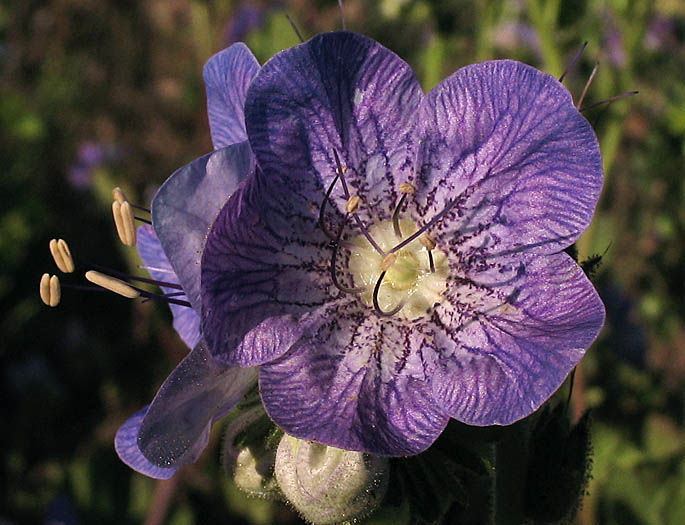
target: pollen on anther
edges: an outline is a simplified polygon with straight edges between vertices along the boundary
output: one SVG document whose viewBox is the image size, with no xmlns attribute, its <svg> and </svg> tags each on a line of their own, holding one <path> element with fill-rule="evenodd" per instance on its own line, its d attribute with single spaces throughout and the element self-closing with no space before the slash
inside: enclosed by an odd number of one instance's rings
<svg viewBox="0 0 685 525">
<path fill-rule="evenodd" d="M 397 257 L 394 253 L 391 253 L 386 256 L 385 257 L 381 263 L 381 270 L 384 272 L 388 270 L 395 262 Z"/>
<path fill-rule="evenodd" d="M 55 263 L 62 273 L 71 273 L 74 271 L 75 267 L 72 255 L 66 242 L 62 239 L 52 239 L 49 244 L 49 248 Z"/>
<path fill-rule="evenodd" d="M 136 232 L 133 213 L 130 204 L 126 201 L 122 203 L 115 200 L 112 204 L 112 208 L 113 216 L 118 235 L 122 243 L 127 246 L 135 246 L 136 242 Z"/>
<path fill-rule="evenodd" d="M 39 290 L 41 299 L 44 304 L 51 307 L 55 307 L 59 304 L 61 297 L 61 288 L 59 278 L 55 275 L 51 276 L 47 273 L 44 273 L 41 278 Z"/>
<path fill-rule="evenodd" d="M 118 294 L 124 297 L 132 299 L 139 297 L 142 293 L 123 281 L 107 275 L 90 269 L 85 275 L 86 279 L 92 283 Z"/>
<path fill-rule="evenodd" d="M 346 206 L 346 211 L 350 213 L 354 213 L 358 207 L 361 199 L 358 195 L 351 195 L 348 200 Z"/>
<path fill-rule="evenodd" d="M 416 190 L 415 189 L 413 185 L 407 182 L 404 182 L 399 185 L 399 189 L 400 193 L 407 194 L 414 194 Z"/>
<path fill-rule="evenodd" d="M 418 239 L 421 244 L 428 250 L 433 250 L 436 246 L 436 244 L 430 236 L 426 234 L 424 234 Z"/>
</svg>

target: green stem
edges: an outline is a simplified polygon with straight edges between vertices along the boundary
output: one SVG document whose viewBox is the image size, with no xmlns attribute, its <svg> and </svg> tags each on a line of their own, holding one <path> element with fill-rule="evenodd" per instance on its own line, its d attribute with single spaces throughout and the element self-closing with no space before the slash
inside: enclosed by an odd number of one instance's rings
<svg viewBox="0 0 685 525">
<path fill-rule="evenodd" d="M 559 37 L 557 29 L 557 24 L 559 9 L 559 0 L 548 0 L 543 7 L 541 0 L 530 0 L 528 4 L 528 10 L 531 21 L 537 32 L 540 42 L 541 51 L 544 63 L 544 70 L 548 73 L 557 77 L 561 74 L 563 70 L 561 57 L 557 46 Z"/>
</svg>

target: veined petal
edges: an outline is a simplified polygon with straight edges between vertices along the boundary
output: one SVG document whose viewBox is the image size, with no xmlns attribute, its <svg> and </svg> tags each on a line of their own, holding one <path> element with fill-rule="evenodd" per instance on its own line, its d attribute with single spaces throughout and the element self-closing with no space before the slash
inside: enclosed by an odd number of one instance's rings
<svg viewBox="0 0 685 525">
<path fill-rule="evenodd" d="M 319 320 L 318 307 L 334 298 L 330 293 L 332 286 L 328 268 L 329 242 L 309 215 L 310 203 L 291 187 L 283 186 L 280 179 L 268 180 L 260 173 L 252 177 L 233 195 L 219 215 L 207 240 L 202 259 L 202 320 L 203 334 L 212 353 L 228 363 L 243 366 L 257 365 L 278 357 Z"/>
<path fill-rule="evenodd" d="M 152 200 L 152 218 L 155 231 L 169 260 L 185 291 L 189 301 L 196 311 L 200 312 L 200 261 L 205 239 L 214 221 L 230 195 L 235 191 L 238 186 L 254 169 L 254 159 L 247 143 L 243 142 L 206 155 L 179 169 L 164 183 Z"/>
<path fill-rule="evenodd" d="M 270 180 L 280 178 L 283 185 L 297 189 L 306 187 L 318 206 L 323 199 L 323 194 L 335 175 L 334 149 L 338 150 L 351 192 L 360 194 L 364 204 L 359 209 L 360 216 L 366 220 L 376 217 L 388 219 L 398 194 L 397 185 L 405 180 L 412 168 L 415 154 L 414 121 L 422 95 L 420 87 L 410 67 L 395 54 L 369 38 L 349 32 L 337 32 L 320 35 L 303 44 L 279 53 L 267 62 L 254 79 L 248 91 L 245 110 L 249 141 L 261 167 Z M 332 208 L 344 211 L 346 201 L 340 185 L 333 193 Z"/>
<path fill-rule="evenodd" d="M 511 61 L 491 61 L 464 67 L 438 85 L 425 97 L 421 110 L 419 137 L 422 141 L 414 184 L 418 189 L 412 201 L 414 215 L 425 223 L 453 202 L 453 207 L 432 231 L 437 244 L 461 245 L 467 237 L 474 244 L 487 244 L 489 253 L 508 253 L 525 249 L 541 253 L 555 253 L 574 242 L 589 224 L 601 190 L 603 174 L 600 152 L 596 137 L 588 122 L 574 106 L 569 92 L 554 78 L 522 63 Z"/>
<path fill-rule="evenodd" d="M 153 229 L 150 225 L 141 225 L 137 231 L 137 250 L 146 267 L 148 272 L 152 278 L 161 281 L 180 285 L 180 282 L 163 250 L 162 246 Z M 200 316 L 194 309 L 175 304 L 169 304 L 173 319 L 173 326 L 186 345 L 192 349 L 199 341 L 201 337 L 200 330 Z M 164 294 L 179 292 L 175 288 L 161 287 Z M 182 295 L 174 298 L 183 300 L 187 297 Z"/>
<path fill-rule="evenodd" d="M 284 357 L 260 366 L 260 391 L 265 408 L 270 417 L 290 435 L 345 449 L 362 451 L 376 455 L 391 456 L 415 454 L 424 450 L 437 438 L 449 419 L 434 403 L 430 388 L 430 371 L 422 360 L 419 347 L 414 348 L 412 328 L 401 321 L 384 319 L 360 310 L 357 298 L 340 301 L 327 307 L 326 322 L 307 337 L 303 337 Z"/>
<path fill-rule="evenodd" d="M 134 470 L 149 477 L 157 479 L 167 479 L 173 476 L 178 469 L 176 468 L 165 468 L 153 464 L 143 455 L 138 446 L 138 435 L 141 424 L 148 410 L 149 406 L 147 406 L 137 412 L 126 421 L 118 430 L 115 437 L 115 450 L 120 459 L 127 465 Z"/>
<path fill-rule="evenodd" d="M 550 397 L 580 360 L 603 326 L 604 307 L 594 288 L 577 264 L 565 252 L 546 256 L 535 255 L 512 257 L 506 263 L 495 257 L 496 263 L 470 269 L 463 277 L 453 276 L 454 285 L 448 289 L 444 303 L 436 307 L 432 318 L 434 345 L 438 366 L 433 375 L 433 391 L 436 402 L 446 413 L 462 422 L 473 425 L 509 424 L 530 414 Z"/>
<path fill-rule="evenodd" d="M 202 340 L 183 360 L 169 376 L 159 390 L 141 424 L 138 436 L 138 445 L 143 454 L 152 464 L 166 468 L 177 467 L 194 462 L 206 446 L 212 423 L 232 409 L 255 383 L 256 369 L 226 367 L 213 358 Z"/>
<path fill-rule="evenodd" d="M 203 67 L 203 76 L 206 87 L 207 97 L 207 108 L 213 145 L 217 150 L 226 146 L 247 140 L 244 118 L 244 104 L 248 87 L 253 78 L 259 70 L 259 64 L 247 46 L 242 43 L 236 43 L 211 57 Z"/>
</svg>

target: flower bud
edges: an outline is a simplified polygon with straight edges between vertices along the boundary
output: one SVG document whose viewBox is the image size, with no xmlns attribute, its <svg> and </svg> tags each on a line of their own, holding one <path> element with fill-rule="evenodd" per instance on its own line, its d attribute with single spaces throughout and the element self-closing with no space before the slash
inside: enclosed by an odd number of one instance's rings
<svg viewBox="0 0 685 525">
<path fill-rule="evenodd" d="M 275 444 L 270 444 L 269 435 L 275 428 L 260 405 L 246 411 L 240 415 L 228 425 L 224 444 L 223 463 L 226 470 L 232 477 L 237 487 L 250 495 L 270 499 L 281 495 L 273 474 L 276 449 Z"/>
<path fill-rule="evenodd" d="M 389 475 L 389 463 L 387 458 L 377 457 L 362 453 L 340 449 L 298 439 L 285 434 L 279 444 L 276 456 L 275 475 L 281 490 L 285 496 L 306 520 L 318 525 L 332 524 L 361 518 L 368 515 L 377 508 L 387 491 Z"/>
</svg>

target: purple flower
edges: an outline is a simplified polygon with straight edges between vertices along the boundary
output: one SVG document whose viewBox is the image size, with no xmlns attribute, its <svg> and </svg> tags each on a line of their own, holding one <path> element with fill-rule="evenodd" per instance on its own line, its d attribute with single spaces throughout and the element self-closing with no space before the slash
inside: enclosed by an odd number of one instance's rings
<svg viewBox="0 0 685 525">
<path fill-rule="evenodd" d="M 164 293 L 189 303 L 191 307 L 171 304 L 175 328 L 183 340 L 192 350 L 164 382 L 151 404 L 134 414 L 117 432 L 115 447 L 121 459 L 133 469 L 153 478 L 170 478 L 180 466 L 194 462 L 206 446 L 212 424 L 236 405 L 256 382 L 256 369 L 230 366 L 210 354 L 200 329 L 200 256 L 207 233 L 225 202 L 238 186 L 254 169 L 254 159 L 246 141 L 243 108 L 247 87 L 259 68 L 257 61 L 244 44 L 237 44 L 216 55 L 205 65 L 204 74 L 208 96 L 208 111 L 215 150 L 175 172 L 158 191 L 152 202 L 152 227 L 143 226 L 138 229 L 138 251 L 152 277 L 171 285 L 162 288 Z"/>
<path fill-rule="evenodd" d="M 343 31 L 321 35 L 271 58 L 249 84 L 244 107 L 247 136 L 258 167 L 226 202 L 205 242 L 201 265 L 201 288 L 188 295 L 192 303 L 201 302 L 205 355 L 230 366 L 259 367 L 259 388 L 268 415 L 291 436 L 382 456 L 421 453 L 436 439 L 451 417 L 470 425 L 507 425 L 534 412 L 557 389 L 598 334 L 604 320 L 604 308 L 593 286 L 563 249 L 575 241 L 590 222 L 602 186 L 602 163 L 595 133 L 574 106 L 570 95 L 557 79 L 515 61 L 491 61 L 464 67 L 424 95 L 410 67 L 393 53 L 366 37 Z M 180 279 L 184 280 L 174 260 L 184 260 L 196 272 L 197 254 L 180 245 L 193 228 L 172 204 L 184 194 L 161 190 L 155 201 L 168 201 L 167 231 L 178 237 L 178 250 L 168 249 L 153 207 L 156 231 Z M 213 137 L 227 137 L 233 125 L 219 126 L 210 106 Z M 232 68 L 217 63 L 225 78 Z M 202 198 L 189 207 L 197 211 Z"/>
</svg>

